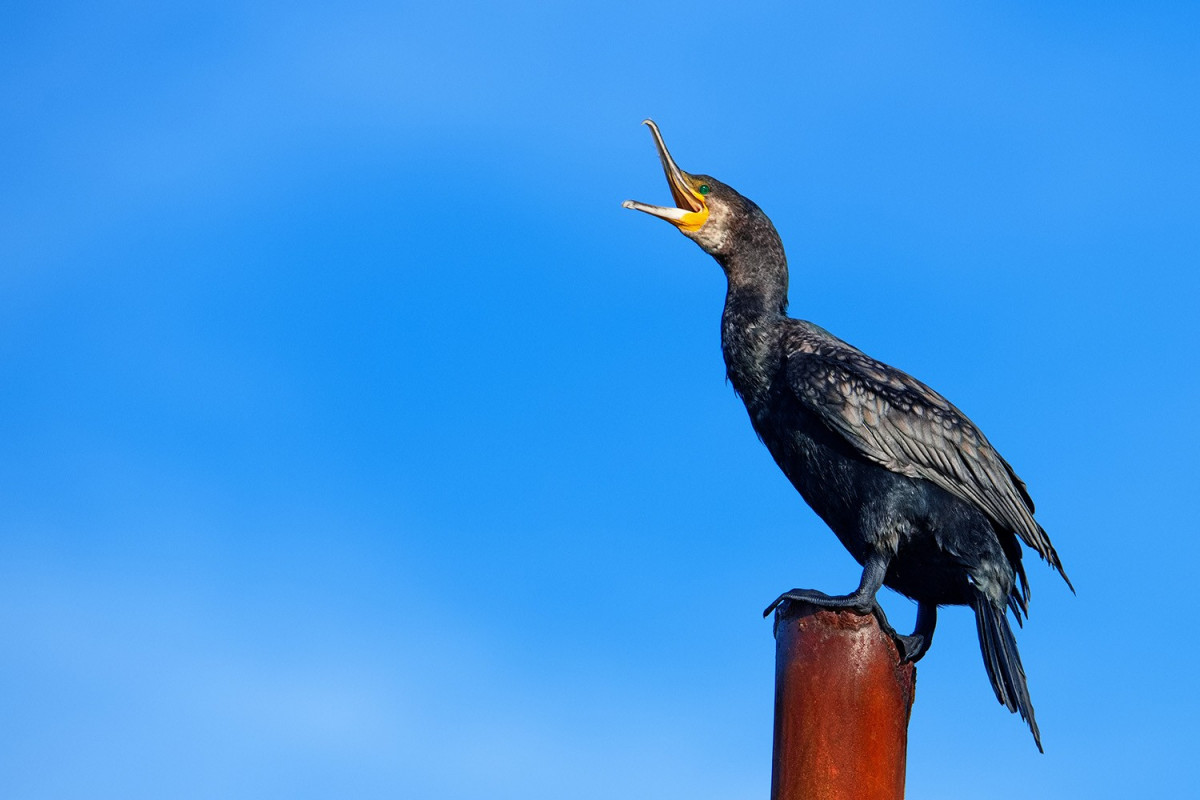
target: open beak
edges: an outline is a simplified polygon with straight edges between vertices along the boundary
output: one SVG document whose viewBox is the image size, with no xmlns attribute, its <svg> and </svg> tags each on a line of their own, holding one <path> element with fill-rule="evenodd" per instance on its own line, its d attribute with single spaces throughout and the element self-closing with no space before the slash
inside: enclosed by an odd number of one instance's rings
<svg viewBox="0 0 1200 800">
<path fill-rule="evenodd" d="M 649 127 L 652 133 L 670 190 L 676 207 L 664 207 L 651 205 L 629 200 L 624 201 L 623 207 L 638 210 L 669 221 L 684 231 L 697 231 L 707 222 L 709 211 L 704 196 L 697 192 L 690 177 L 677 166 L 667 149 L 657 125 L 649 118 L 642 123 Z"/>
</svg>

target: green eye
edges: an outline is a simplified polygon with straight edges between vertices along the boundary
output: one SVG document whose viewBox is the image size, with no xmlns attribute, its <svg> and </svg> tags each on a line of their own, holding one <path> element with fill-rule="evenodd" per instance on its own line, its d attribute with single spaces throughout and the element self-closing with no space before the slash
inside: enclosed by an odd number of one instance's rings
<svg viewBox="0 0 1200 800">
<path fill-rule="evenodd" d="M 698 188 L 698 192 L 702 195 L 706 195 L 710 193 L 711 189 L 707 184 L 701 184 Z"/>
</svg>

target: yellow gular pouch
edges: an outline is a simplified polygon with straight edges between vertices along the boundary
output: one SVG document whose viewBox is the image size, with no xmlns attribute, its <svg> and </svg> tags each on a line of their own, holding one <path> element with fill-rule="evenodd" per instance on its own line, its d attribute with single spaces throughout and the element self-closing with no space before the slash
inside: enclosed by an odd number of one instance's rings
<svg viewBox="0 0 1200 800">
<path fill-rule="evenodd" d="M 706 206 L 697 211 L 688 211 L 683 213 L 678 221 L 672 220 L 681 230 L 692 232 L 698 231 L 707 221 L 709 214 L 709 210 Z"/>
</svg>

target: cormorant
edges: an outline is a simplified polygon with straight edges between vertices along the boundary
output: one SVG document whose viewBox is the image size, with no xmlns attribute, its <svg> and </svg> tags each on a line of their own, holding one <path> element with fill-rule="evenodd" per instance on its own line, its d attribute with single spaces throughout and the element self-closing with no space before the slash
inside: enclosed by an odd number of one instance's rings
<svg viewBox="0 0 1200 800">
<path fill-rule="evenodd" d="M 850 594 L 834 596 L 801 588 L 782 594 L 763 614 L 790 600 L 875 614 L 895 638 L 904 658 L 915 661 L 930 647 L 939 605 L 968 605 L 973 609 L 986 670 L 999 702 L 1027 721 L 1039 750 L 1042 744 L 1017 647 L 1005 610 L 1010 609 L 1019 625 L 1026 614 L 1029 591 L 1018 537 L 1069 581 L 1046 533 L 1033 517 L 1034 505 L 1024 483 L 962 411 L 920 381 L 869 356 L 812 323 L 787 316 L 788 269 L 781 240 L 770 220 L 757 205 L 714 177 L 685 173 L 674 163 L 656 125 L 648 119 L 675 206 L 661 207 L 626 200 L 624 206 L 667 220 L 716 259 L 726 275 L 728 287 L 722 319 L 722 346 L 729 382 L 745 404 L 755 430 L 789 480 L 863 568 L 860 586 Z M 918 602 L 916 627 L 910 636 L 897 636 L 888 625 L 875 596 L 883 584 Z"/>
</svg>

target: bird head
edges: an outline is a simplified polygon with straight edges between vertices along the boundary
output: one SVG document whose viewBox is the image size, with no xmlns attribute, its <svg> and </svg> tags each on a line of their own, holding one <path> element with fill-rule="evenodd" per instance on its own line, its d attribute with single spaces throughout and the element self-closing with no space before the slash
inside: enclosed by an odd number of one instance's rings
<svg viewBox="0 0 1200 800">
<path fill-rule="evenodd" d="M 657 125 L 649 118 L 642 123 L 650 127 L 675 206 L 664 207 L 628 200 L 624 201 L 623 207 L 641 211 L 670 222 L 707 252 L 715 256 L 726 254 L 733 245 L 735 228 L 753 212 L 761 213 L 754 204 L 723 183 L 706 175 L 686 173 L 678 167 L 668 150 Z"/>
</svg>

